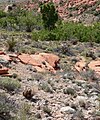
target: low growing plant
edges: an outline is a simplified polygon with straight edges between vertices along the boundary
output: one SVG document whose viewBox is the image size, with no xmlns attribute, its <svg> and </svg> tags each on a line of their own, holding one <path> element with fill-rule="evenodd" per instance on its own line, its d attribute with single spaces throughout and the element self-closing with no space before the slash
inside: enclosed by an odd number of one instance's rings
<svg viewBox="0 0 100 120">
<path fill-rule="evenodd" d="M 48 83 L 45 82 L 41 83 L 40 88 L 46 92 L 48 92 L 52 93 L 53 91 L 52 87 L 48 84 Z"/>
<path fill-rule="evenodd" d="M 14 112 L 15 110 L 15 108 L 12 104 L 12 103 L 7 97 L 5 93 L 0 93 L 0 120 L 13 120 L 12 115 L 11 117 L 10 112 Z"/>
<path fill-rule="evenodd" d="M 14 79 L 6 77 L 2 78 L 0 78 L 0 88 L 5 89 L 8 91 L 13 91 L 17 90 L 21 87 L 20 82 Z"/>
<path fill-rule="evenodd" d="M 75 93 L 76 93 L 74 89 L 69 87 L 70 88 L 63 89 L 63 93 L 66 94 L 75 95 Z"/>
<path fill-rule="evenodd" d="M 14 48 L 17 42 L 18 41 L 14 40 L 13 36 L 11 39 L 6 42 L 7 48 L 8 46 L 8 51 L 14 51 Z"/>
</svg>

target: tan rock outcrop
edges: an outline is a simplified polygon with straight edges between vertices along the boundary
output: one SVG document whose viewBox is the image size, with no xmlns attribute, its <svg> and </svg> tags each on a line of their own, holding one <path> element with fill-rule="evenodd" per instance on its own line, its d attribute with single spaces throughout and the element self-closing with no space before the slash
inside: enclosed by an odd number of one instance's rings
<svg viewBox="0 0 100 120">
<path fill-rule="evenodd" d="M 58 64 L 60 59 L 57 55 L 46 53 L 40 53 L 32 55 L 27 54 L 23 54 L 18 56 L 18 57 L 21 61 L 22 62 L 25 64 L 30 64 L 34 66 L 34 69 L 35 67 L 38 72 L 44 72 L 49 71 L 55 73 L 56 73 L 57 65 Z"/>
<path fill-rule="evenodd" d="M 88 68 L 94 71 L 98 74 L 100 75 L 100 60 L 96 60 L 98 61 L 95 60 L 93 61 L 92 61 L 88 64 Z M 85 71 L 86 71 L 86 62 L 84 61 L 80 61 L 76 63 L 75 66 L 75 67 L 78 72 Z"/>
<path fill-rule="evenodd" d="M 97 61 L 92 61 L 88 64 L 89 68 L 93 70 L 100 75 L 100 61 L 99 60 Z"/>
<path fill-rule="evenodd" d="M 86 62 L 85 61 L 80 61 L 76 63 L 75 66 L 76 70 L 79 72 L 84 71 L 82 70 L 86 70 L 85 69 Z"/>
</svg>

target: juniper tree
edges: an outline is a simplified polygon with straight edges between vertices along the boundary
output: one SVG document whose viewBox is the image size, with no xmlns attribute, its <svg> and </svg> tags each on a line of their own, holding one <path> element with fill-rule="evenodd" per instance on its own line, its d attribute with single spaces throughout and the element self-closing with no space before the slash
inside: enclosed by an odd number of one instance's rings
<svg viewBox="0 0 100 120">
<path fill-rule="evenodd" d="M 40 11 L 42 15 L 43 24 L 45 29 L 51 30 L 55 28 L 55 23 L 57 22 L 58 18 L 58 14 L 56 10 L 53 2 L 48 2 L 50 3 L 44 3 L 40 5 Z"/>
</svg>

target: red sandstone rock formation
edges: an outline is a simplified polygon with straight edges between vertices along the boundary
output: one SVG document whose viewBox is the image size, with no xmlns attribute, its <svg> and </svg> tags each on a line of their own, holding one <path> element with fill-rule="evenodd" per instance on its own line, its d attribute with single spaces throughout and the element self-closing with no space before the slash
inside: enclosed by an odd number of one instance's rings
<svg viewBox="0 0 100 120">
<path fill-rule="evenodd" d="M 25 54 L 19 55 L 18 57 L 21 61 L 22 62 L 25 64 L 30 64 L 34 66 L 34 69 L 35 67 L 37 71 L 42 72 L 49 71 L 55 73 L 56 73 L 57 65 L 59 62 L 60 58 L 57 56 L 53 54 L 45 53 L 40 53 L 38 54 L 33 55 Z"/>
</svg>

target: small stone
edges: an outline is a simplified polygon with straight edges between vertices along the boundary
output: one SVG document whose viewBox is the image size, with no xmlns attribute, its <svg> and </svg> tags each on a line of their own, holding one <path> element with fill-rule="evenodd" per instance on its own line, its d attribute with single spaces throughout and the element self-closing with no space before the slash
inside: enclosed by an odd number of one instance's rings
<svg viewBox="0 0 100 120">
<path fill-rule="evenodd" d="M 50 117 L 44 117 L 46 118 L 42 118 L 42 120 L 52 120 L 54 118 Z"/>
<path fill-rule="evenodd" d="M 37 118 L 41 118 L 41 117 L 40 113 L 36 113 L 35 117 Z"/>
<path fill-rule="evenodd" d="M 76 100 L 77 99 L 79 101 L 86 101 L 87 97 L 83 96 L 77 96 Z"/>
<path fill-rule="evenodd" d="M 68 88 L 63 89 L 63 93 L 66 94 L 75 95 L 76 91 L 72 88 L 68 87 Z"/>
<path fill-rule="evenodd" d="M 77 58 L 73 58 L 71 59 L 72 63 L 77 63 L 78 61 L 78 59 Z"/>
<path fill-rule="evenodd" d="M 69 73 L 71 72 L 64 74 L 63 79 L 68 79 L 73 80 L 74 78 L 74 77 L 73 73 Z"/>
<path fill-rule="evenodd" d="M 63 107 L 59 110 L 62 112 L 66 112 L 71 114 L 75 113 L 75 109 L 74 109 L 69 106 L 65 107 Z"/>
<path fill-rule="evenodd" d="M 30 89 L 32 88 L 28 88 L 26 87 L 23 92 L 23 96 L 27 99 L 32 99 L 32 98 L 35 94 L 35 89 L 34 88 Z"/>
</svg>

